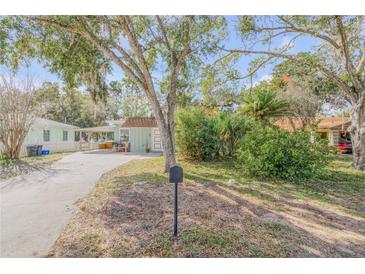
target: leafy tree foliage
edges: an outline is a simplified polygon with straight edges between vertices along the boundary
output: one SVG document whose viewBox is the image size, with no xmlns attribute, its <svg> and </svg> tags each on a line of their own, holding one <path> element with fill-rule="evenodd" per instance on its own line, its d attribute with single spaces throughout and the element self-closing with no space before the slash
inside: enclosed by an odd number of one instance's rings
<svg viewBox="0 0 365 274">
<path fill-rule="evenodd" d="M 274 67 L 272 74 L 273 76 L 272 83 L 279 88 L 283 90 L 287 90 L 293 87 L 306 90 L 307 94 L 310 94 L 319 99 L 322 103 L 322 105 L 326 103 L 330 104 L 333 108 L 344 109 L 348 108 L 348 102 L 341 94 L 339 88 L 334 81 L 324 76 L 314 65 L 309 65 L 313 62 L 317 62 L 315 55 L 310 53 L 299 53 L 297 58 L 300 58 L 307 61 L 302 64 L 292 60 L 285 60 Z M 292 87 L 290 85 L 291 82 Z"/>
<path fill-rule="evenodd" d="M 42 116 L 45 118 L 82 127 L 87 127 L 98 126 L 104 123 L 107 118 L 106 106 L 101 102 L 98 103 L 93 100 L 91 96 L 83 93 L 76 89 L 65 86 L 61 88 L 57 83 L 46 82 L 39 88 L 35 92 L 38 101 L 48 105 L 47 112 Z"/>
<path fill-rule="evenodd" d="M 365 16 L 275 16 L 271 17 L 259 16 L 240 17 L 239 31 L 242 35 L 243 46 L 236 49 L 224 49 L 229 53 L 235 55 L 255 55 L 266 57 L 266 63 L 275 58 L 287 60 L 302 66 L 310 72 L 314 69 L 318 71 L 331 82 L 335 83 L 343 98 L 351 104 L 351 125 L 350 130 L 353 149 L 353 167 L 360 169 L 365 169 L 365 131 L 363 126 L 365 122 L 365 25 Z M 290 51 L 299 39 L 306 36 L 319 41 L 319 46 L 311 50 L 311 54 L 294 54 Z M 290 42 L 283 46 L 277 46 L 278 39 L 282 39 L 285 36 L 290 37 Z M 261 46 L 259 50 L 252 48 L 252 44 Z M 265 63 L 265 61 L 257 65 L 253 72 Z"/>
<path fill-rule="evenodd" d="M 317 56 L 312 53 L 299 53 L 296 58 L 306 60 L 303 65 L 294 60 L 285 60 L 274 67 L 272 72 L 273 80 L 278 86 L 283 88 L 287 87 L 288 83 L 284 78 L 289 77 L 296 82 L 305 83 L 307 87 L 317 94 L 321 94 L 325 98 L 330 95 L 338 94 L 339 89 L 337 85 L 331 80 L 327 78 L 321 73 L 316 68 L 314 64 L 319 61 Z"/>
<path fill-rule="evenodd" d="M 109 88 L 108 108 L 110 112 L 110 116 L 114 119 L 117 119 L 129 117 L 143 117 L 152 115 L 152 110 L 148 101 L 145 95 L 134 85 L 128 79 L 123 81 L 111 81 Z"/>
<path fill-rule="evenodd" d="M 176 163 L 175 150 L 174 129 L 175 125 L 174 117 L 180 85 L 179 81 L 190 76 L 192 70 L 201 64 L 201 58 L 211 53 L 225 33 L 225 17 L 199 16 L 51 16 L 30 16 L 28 17 L 5 17 L 0 21 L 2 31 L 0 38 L 6 49 L 0 53 L 0 60 L 15 67 L 23 56 L 38 57 L 46 61 L 47 67 L 60 74 L 65 81 L 76 84 L 85 83 L 90 91 L 96 94 L 105 94 L 105 75 L 111 71 L 113 65 L 119 67 L 123 73 L 148 99 L 160 130 L 164 152 L 166 169 Z"/>
<path fill-rule="evenodd" d="M 199 102 L 200 105 L 206 107 L 210 108 L 227 109 L 231 109 L 237 105 L 238 101 L 239 93 L 238 93 L 240 81 L 240 76 L 238 72 L 230 62 L 226 61 L 227 62 L 216 62 L 216 64 L 210 64 L 205 67 L 201 76 L 201 80 L 199 86 L 200 90 L 199 91 L 201 98 Z"/>
</svg>

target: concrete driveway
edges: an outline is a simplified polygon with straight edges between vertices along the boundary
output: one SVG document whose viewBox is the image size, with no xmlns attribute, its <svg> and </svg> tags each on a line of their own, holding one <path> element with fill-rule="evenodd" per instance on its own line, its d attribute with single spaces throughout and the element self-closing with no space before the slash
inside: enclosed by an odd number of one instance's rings
<svg viewBox="0 0 365 274">
<path fill-rule="evenodd" d="M 77 202 L 90 192 L 102 174 L 116 167 L 133 159 L 140 159 L 158 156 L 154 154 L 123 154 L 105 151 L 91 151 L 87 152 L 78 152 L 65 157 L 48 168 L 25 175 L 14 177 L 0 183 L 0 257 L 45 257 L 62 229 L 67 223 L 72 213 L 77 207 Z"/>
</svg>

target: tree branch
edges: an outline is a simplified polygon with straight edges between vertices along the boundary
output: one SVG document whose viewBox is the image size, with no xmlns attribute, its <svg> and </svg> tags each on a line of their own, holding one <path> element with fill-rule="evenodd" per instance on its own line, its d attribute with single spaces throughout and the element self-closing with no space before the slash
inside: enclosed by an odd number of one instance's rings
<svg viewBox="0 0 365 274">
<path fill-rule="evenodd" d="M 227 52 L 236 53 L 237 53 L 245 55 L 251 54 L 266 55 L 270 55 L 277 58 L 282 58 L 298 62 L 306 65 L 309 63 L 304 60 L 293 55 L 287 54 L 268 51 L 259 51 L 249 50 L 227 49 L 218 47 Z M 356 101 L 355 95 L 351 89 L 336 75 L 333 72 L 326 68 L 318 64 L 314 65 L 320 70 L 329 78 L 337 83 L 346 96 L 347 97 L 351 99 L 351 101 Z M 309 64 L 312 65 L 314 64 Z"/>
<path fill-rule="evenodd" d="M 290 26 L 289 29 L 287 26 L 286 29 L 292 32 L 299 32 L 311 35 L 312 36 L 323 40 L 329 43 L 334 47 L 337 49 L 340 49 L 340 47 L 336 41 L 330 37 L 311 30 L 310 29 L 300 28 L 296 26 L 282 16 L 278 16 L 279 19 Z"/>
<path fill-rule="evenodd" d="M 165 27 L 163 24 L 162 20 L 161 20 L 160 16 L 156 15 L 156 16 L 158 23 L 159 26 L 161 30 L 163 38 L 163 40 L 168 50 L 171 52 L 172 50 L 171 46 L 167 37 L 167 35 Z"/>
<path fill-rule="evenodd" d="M 123 31 L 126 35 L 130 45 L 135 53 L 138 60 L 139 66 L 142 72 L 149 91 L 150 91 L 151 95 L 152 96 L 157 98 L 156 96 L 154 87 L 151 75 L 146 61 L 141 48 L 136 37 L 133 25 L 130 20 L 128 16 L 120 16 L 118 21 Z"/>
<path fill-rule="evenodd" d="M 364 74 L 365 66 L 365 42 L 364 42 L 362 51 L 362 55 L 359 62 L 358 66 L 356 68 L 356 73 Z"/>
<path fill-rule="evenodd" d="M 354 72 L 354 68 L 352 63 L 350 59 L 350 55 L 348 45 L 347 37 L 344 28 L 341 16 L 336 16 L 336 23 L 339 34 L 341 41 L 343 56 L 345 60 L 345 63 L 346 69 L 349 75 L 350 79 L 356 90 L 360 90 L 362 86 L 358 79 L 357 78 Z"/>
</svg>

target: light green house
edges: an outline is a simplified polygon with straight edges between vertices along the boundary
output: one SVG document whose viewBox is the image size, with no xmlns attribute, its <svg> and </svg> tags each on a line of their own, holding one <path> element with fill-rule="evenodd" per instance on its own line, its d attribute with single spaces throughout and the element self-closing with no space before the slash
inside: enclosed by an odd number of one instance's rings
<svg viewBox="0 0 365 274">
<path fill-rule="evenodd" d="M 139 153 L 149 151 L 159 152 L 163 150 L 162 146 L 161 137 L 155 118 L 145 117 L 134 117 L 132 118 L 128 118 L 124 120 L 120 120 L 106 121 L 107 126 L 88 128 L 82 128 L 75 130 L 81 132 L 82 137 L 83 136 L 87 135 L 89 146 L 93 148 L 98 148 L 98 145 L 105 143 L 121 143 L 128 144 L 129 150 L 131 152 L 137 152 Z"/>
<path fill-rule="evenodd" d="M 68 151 L 73 151 L 94 149 L 98 149 L 103 144 L 110 143 L 110 149 L 113 143 L 128 144 L 128 151 L 131 152 L 141 153 L 149 151 L 154 152 L 160 152 L 163 150 L 161 136 L 155 118 L 145 117 L 136 117 L 120 120 L 106 121 L 107 125 L 98 127 L 88 128 L 80 128 L 75 126 L 46 119 L 40 118 L 35 121 L 29 131 L 22 146 L 21 152 L 21 156 L 27 155 L 27 146 L 32 145 L 42 145 L 42 150 L 49 150 L 50 153 Z M 2 145 L 0 142 L 0 151 Z"/>
<path fill-rule="evenodd" d="M 75 131 L 78 127 L 71 125 L 50 120 L 41 118 L 35 120 L 33 124 L 27 134 L 21 150 L 21 156 L 26 156 L 26 147 L 30 145 L 42 145 L 42 150 L 49 150 L 51 154 L 52 152 L 70 151 L 74 151 L 79 149 L 78 142 L 75 141 Z"/>
</svg>

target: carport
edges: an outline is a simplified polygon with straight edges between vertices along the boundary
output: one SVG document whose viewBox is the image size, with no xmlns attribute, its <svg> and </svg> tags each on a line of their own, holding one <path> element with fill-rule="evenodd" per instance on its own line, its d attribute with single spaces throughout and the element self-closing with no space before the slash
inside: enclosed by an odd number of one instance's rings
<svg viewBox="0 0 365 274">
<path fill-rule="evenodd" d="M 79 132 L 80 136 L 80 149 L 93 149 L 97 148 L 102 149 L 108 148 L 106 149 L 111 149 L 115 141 L 115 137 L 114 135 L 116 127 L 114 126 L 100 126 L 98 127 L 81 128 L 76 130 L 75 131 L 75 132 Z"/>
</svg>

